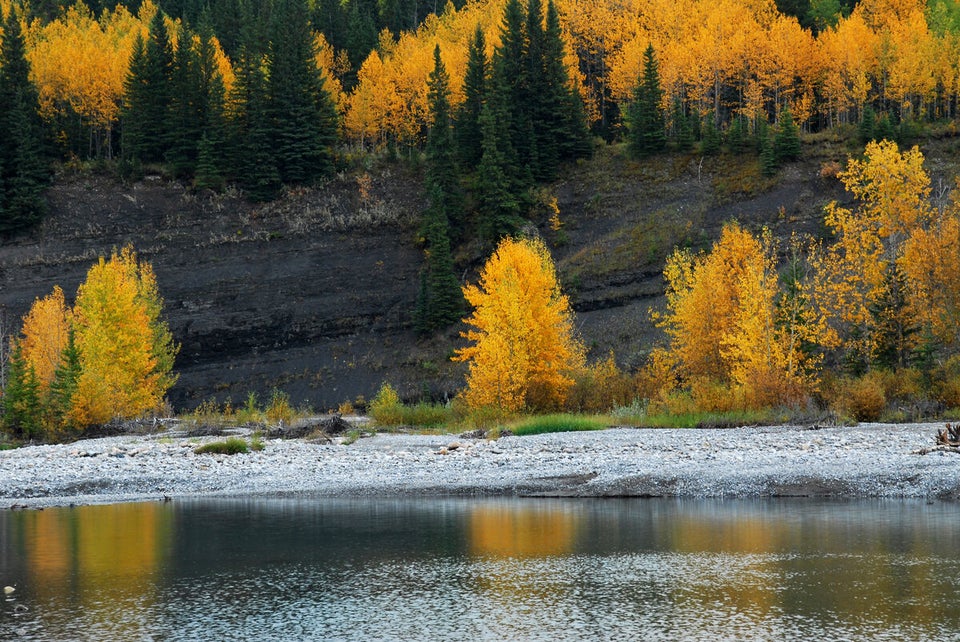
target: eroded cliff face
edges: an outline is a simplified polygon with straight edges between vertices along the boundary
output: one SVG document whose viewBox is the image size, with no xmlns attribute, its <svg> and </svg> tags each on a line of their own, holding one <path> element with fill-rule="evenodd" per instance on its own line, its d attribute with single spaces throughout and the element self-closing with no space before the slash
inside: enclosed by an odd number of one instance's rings
<svg viewBox="0 0 960 642">
<path fill-rule="evenodd" d="M 60 284 L 70 300 L 96 258 L 129 243 L 154 267 L 172 333 L 182 347 L 175 366 L 180 379 L 168 396 L 176 409 L 193 407 L 210 398 L 241 404 L 250 391 L 264 399 L 274 387 L 288 393 L 294 402 L 325 410 L 361 395 L 368 399 L 388 380 L 407 397 L 449 398 L 463 383 L 465 368 L 449 361 L 461 328 L 422 340 L 412 330 L 422 253 L 416 242 L 417 220 L 424 206 L 421 175 L 392 165 L 358 182 L 355 176 L 336 178 L 322 189 L 297 191 L 272 204 L 254 206 L 233 195 L 192 194 L 178 184 L 150 178 L 128 185 L 90 175 L 60 177 L 49 193 L 50 214 L 38 231 L 0 244 L 0 300 L 8 332 L 36 299 Z M 780 234 L 795 227 L 816 230 L 824 202 L 843 195 L 838 181 L 820 178 L 816 161 L 785 168 L 776 182 L 743 194 L 725 187 L 723 159 L 668 158 L 645 166 L 608 154 L 573 168 L 549 190 L 558 197 L 562 230 L 551 230 L 545 214 L 537 227 L 552 248 L 562 282 L 571 295 L 580 331 L 592 355 L 604 356 L 612 349 L 622 364 L 638 365 L 657 337 L 648 312 L 662 302 L 662 261 L 676 244 L 705 248 L 717 236 L 723 222 L 735 217 L 749 226 L 770 225 Z M 473 279 L 484 258 L 478 247 L 460 249 L 457 264 L 465 279 Z"/>
</svg>

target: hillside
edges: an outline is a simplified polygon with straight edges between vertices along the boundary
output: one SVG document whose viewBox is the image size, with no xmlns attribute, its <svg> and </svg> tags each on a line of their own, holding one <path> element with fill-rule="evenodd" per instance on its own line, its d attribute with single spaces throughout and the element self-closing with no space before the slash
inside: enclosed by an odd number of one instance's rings
<svg viewBox="0 0 960 642">
<path fill-rule="evenodd" d="M 423 206 L 420 175 L 401 164 L 386 163 L 371 171 L 369 186 L 355 174 L 340 176 L 321 189 L 291 192 L 275 203 L 253 206 L 234 195 L 192 194 L 176 183 L 153 177 L 127 185 L 93 174 L 62 174 L 48 194 L 49 216 L 38 230 L 0 245 L 0 300 L 7 330 L 16 325 L 33 300 L 60 284 L 70 299 L 95 258 L 129 242 L 154 266 L 173 335 L 183 346 L 175 367 L 181 378 L 169 395 L 175 408 L 190 408 L 211 397 L 241 403 L 252 390 L 263 397 L 274 387 L 288 392 L 293 400 L 324 410 L 361 395 L 369 399 L 385 379 L 395 384 L 407 398 L 452 396 L 463 381 L 463 367 L 448 360 L 458 341 L 458 327 L 441 336 L 421 340 L 411 331 L 422 252 L 416 242 L 416 223 Z M 787 166 L 771 181 L 760 180 L 752 159 L 664 156 L 641 164 L 624 158 L 617 147 L 604 147 L 592 159 L 565 169 L 563 178 L 548 188 L 558 199 L 563 227 L 557 233 L 542 218 L 537 225 L 552 249 L 564 287 L 571 294 L 581 334 L 594 357 L 613 350 L 622 365 L 636 366 L 658 336 L 647 311 L 662 302 L 662 261 L 676 244 L 705 248 L 716 237 L 723 222 L 734 218 L 751 227 L 770 226 L 780 238 L 795 230 L 819 234 L 824 203 L 845 198 L 838 180 L 820 175 L 824 162 L 844 160 L 851 150 L 823 141 L 805 147 L 804 160 Z M 956 170 L 953 139 L 922 144 L 934 185 L 951 183 Z M 484 257 L 476 247 L 459 248 L 458 267 L 469 281 Z"/>
</svg>

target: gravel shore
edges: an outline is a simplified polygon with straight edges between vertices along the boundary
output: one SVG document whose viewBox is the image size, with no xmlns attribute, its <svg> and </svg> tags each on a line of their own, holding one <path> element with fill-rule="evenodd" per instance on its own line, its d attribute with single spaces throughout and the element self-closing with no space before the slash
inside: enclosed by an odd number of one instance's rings
<svg viewBox="0 0 960 642">
<path fill-rule="evenodd" d="M 263 451 L 230 456 L 193 453 L 197 445 L 217 438 L 188 439 L 175 432 L 156 435 L 101 438 L 62 445 L 31 446 L 0 452 L 0 508 L 41 508 L 45 506 L 151 500 L 203 495 L 368 496 L 513 495 L 595 497 L 618 496 L 725 497 L 731 498 L 785 496 L 960 498 L 960 453 L 915 454 L 918 450 L 931 447 L 940 424 L 862 424 L 856 427 L 805 428 L 792 426 L 678 430 L 617 428 L 600 431 L 503 438 L 492 442 L 446 435 L 379 434 L 348 444 L 316 444 L 301 440 L 268 440 Z"/>
</svg>

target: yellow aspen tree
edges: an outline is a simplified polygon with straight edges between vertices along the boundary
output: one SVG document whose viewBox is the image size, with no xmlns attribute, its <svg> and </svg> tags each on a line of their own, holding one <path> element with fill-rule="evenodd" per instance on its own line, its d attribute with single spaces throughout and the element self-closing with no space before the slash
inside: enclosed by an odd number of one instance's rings
<svg viewBox="0 0 960 642">
<path fill-rule="evenodd" d="M 19 344 L 24 362 L 32 368 L 38 384 L 41 396 L 45 394 L 54 378 L 57 367 L 60 363 L 63 352 L 67 346 L 72 314 L 65 304 L 63 291 L 59 286 L 55 286 L 51 294 L 43 298 L 36 299 L 28 312 L 24 317 Z"/>
<path fill-rule="evenodd" d="M 108 261 L 102 257 L 89 271 L 86 279 L 79 289 L 74 309 L 75 325 L 75 340 L 81 367 L 70 415 L 73 422 L 80 426 L 106 422 L 116 418 L 136 417 L 159 406 L 165 393 L 175 380 L 171 372 L 178 346 L 174 344 L 167 325 L 160 317 L 162 302 L 158 295 L 154 274 L 149 264 L 140 262 L 131 247 L 127 246 L 120 253 L 114 252 Z"/>
<path fill-rule="evenodd" d="M 482 270 L 478 284 L 465 286 L 462 293 L 475 311 L 464 321 L 473 328 L 461 335 L 472 343 L 457 351 L 454 360 L 468 362 L 467 388 L 463 396 L 471 408 L 493 407 L 506 412 L 515 412 L 526 408 L 545 409 L 561 405 L 574 381 L 572 375 L 584 366 L 584 348 L 574 333 L 572 312 L 567 295 L 562 295 L 556 276 L 553 262 L 546 247 L 541 240 L 505 238 L 499 245 Z"/>
<path fill-rule="evenodd" d="M 776 253 L 771 234 L 767 230 L 758 238 L 734 223 L 726 225 L 709 253 L 695 256 L 686 251 L 676 251 L 668 261 L 664 273 L 667 283 L 667 312 L 658 320 L 671 339 L 670 350 L 683 378 L 689 381 L 700 379 L 727 385 L 739 392 L 746 405 L 757 407 L 797 401 L 816 388 L 816 358 L 804 354 L 801 347 L 813 334 L 813 328 L 805 316 L 797 313 L 793 300 L 801 294 L 784 292 L 776 268 Z"/>
<path fill-rule="evenodd" d="M 949 348 L 956 348 L 960 340 L 960 241 L 960 214 L 955 207 L 943 213 L 937 222 L 926 229 L 917 229 L 905 243 L 900 261 L 911 294 L 910 311 L 928 333 Z"/>
</svg>

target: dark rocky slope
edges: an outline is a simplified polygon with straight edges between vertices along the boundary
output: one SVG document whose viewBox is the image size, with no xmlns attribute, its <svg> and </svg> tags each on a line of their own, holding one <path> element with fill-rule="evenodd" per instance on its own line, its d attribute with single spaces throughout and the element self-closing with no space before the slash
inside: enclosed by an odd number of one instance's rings
<svg viewBox="0 0 960 642">
<path fill-rule="evenodd" d="M 369 189 L 361 189 L 356 177 L 340 176 L 323 189 L 293 192 L 277 203 L 257 207 L 231 195 L 191 194 L 177 184 L 151 178 L 128 186 L 93 175 L 61 176 L 49 194 L 50 214 L 40 230 L 0 245 L 0 300 L 9 330 L 34 300 L 59 284 L 71 299 L 92 261 L 129 242 L 154 266 L 171 329 L 182 347 L 176 366 L 181 378 L 169 395 L 176 408 L 191 407 L 210 397 L 241 403 L 251 390 L 265 397 L 273 387 L 288 392 L 294 401 L 326 409 L 361 395 L 369 399 L 384 379 L 396 384 L 406 397 L 453 395 L 462 384 L 464 368 L 449 361 L 459 329 L 428 339 L 417 339 L 411 328 L 422 253 L 416 243 L 416 220 L 423 206 L 419 175 L 393 164 L 375 171 Z M 843 160 L 848 150 L 820 150 L 784 169 L 773 182 L 758 179 L 754 164 L 726 158 L 666 157 L 642 164 L 624 160 L 616 150 L 603 150 L 595 159 L 572 168 L 550 189 L 558 196 L 563 229 L 556 233 L 542 220 L 539 227 L 553 249 L 564 286 L 571 294 L 583 338 L 595 356 L 613 350 L 624 365 L 638 364 L 656 336 L 647 309 L 662 302 L 661 272 L 665 256 L 677 244 L 706 248 L 724 221 L 735 218 L 750 226 L 769 225 L 782 237 L 791 229 L 819 232 L 822 204 L 844 196 L 839 181 L 819 175 L 823 160 Z M 477 248 L 465 248 L 458 257 L 465 276 L 471 279 L 482 259 Z"/>
</svg>

